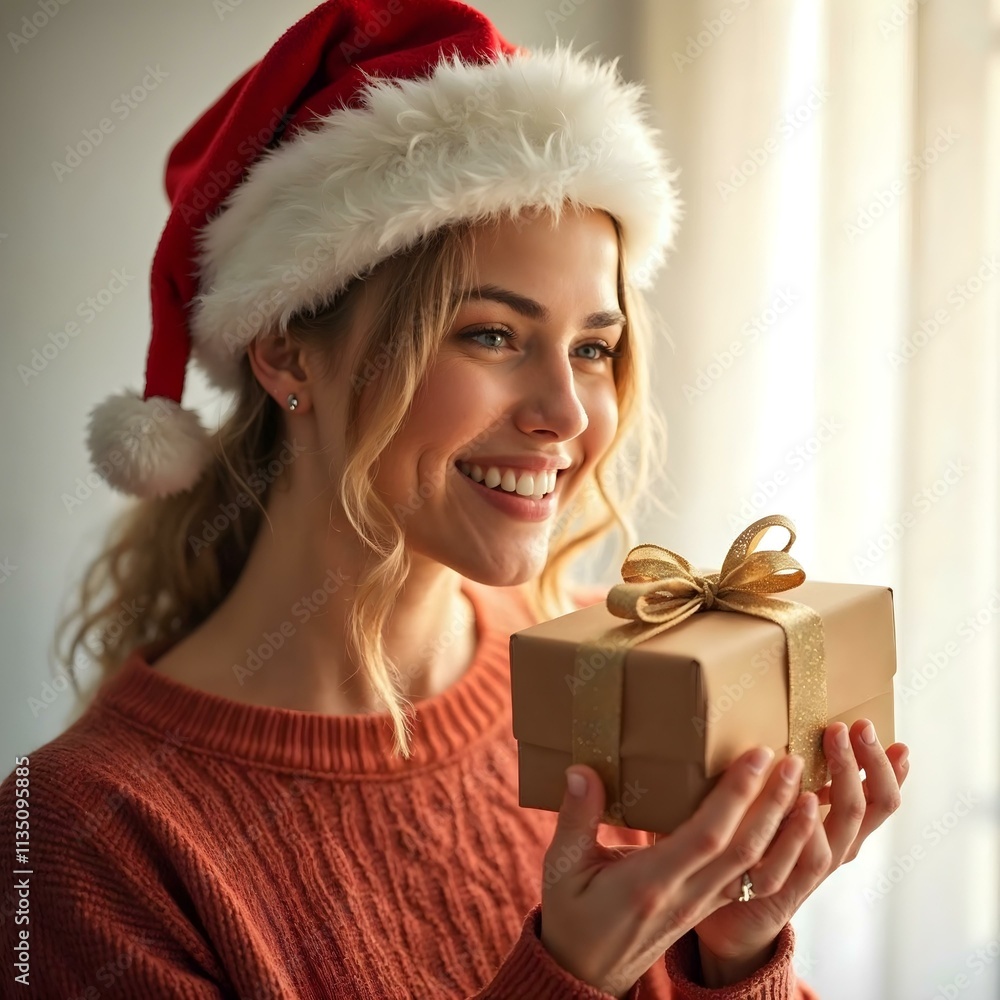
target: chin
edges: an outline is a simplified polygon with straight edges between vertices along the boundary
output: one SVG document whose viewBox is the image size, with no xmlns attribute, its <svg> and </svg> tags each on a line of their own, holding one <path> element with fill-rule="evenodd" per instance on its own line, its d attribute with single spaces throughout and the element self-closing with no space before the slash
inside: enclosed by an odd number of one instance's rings
<svg viewBox="0 0 1000 1000">
<path fill-rule="evenodd" d="M 493 587 L 517 586 L 537 578 L 543 570 L 547 555 L 547 549 L 534 559 L 528 552 L 521 558 L 491 559 L 488 553 L 479 553 L 478 557 L 450 558 L 440 558 L 437 560 L 449 566 L 464 578 L 483 585 Z"/>
<path fill-rule="evenodd" d="M 541 567 L 537 571 L 533 568 L 529 571 L 512 573 L 506 572 L 465 573 L 461 574 L 476 583 L 487 586 L 500 588 L 518 586 L 535 579 L 540 575 Z"/>
</svg>

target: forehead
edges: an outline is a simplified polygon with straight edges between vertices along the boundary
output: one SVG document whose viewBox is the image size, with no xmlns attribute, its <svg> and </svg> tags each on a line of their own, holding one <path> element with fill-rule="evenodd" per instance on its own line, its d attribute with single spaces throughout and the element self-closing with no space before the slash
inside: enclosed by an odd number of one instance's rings
<svg viewBox="0 0 1000 1000">
<path fill-rule="evenodd" d="M 605 211 L 565 202 L 559 219 L 546 207 L 533 207 L 521 211 L 517 216 L 483 221 L 467 226 L 468 268 L 451 301 L 460 308 L 497 297 L 474 295 L 476 289 L 489 286 L 506 289 L 558 309 L 563 301 L 578 311 L 582 308 L 616 310 L 618 306 L 618 238 L 614 219 Z M 377 273 L 369 280 L 361 281 L 354 316 L 363 328 L 392 292 L 393 275 L 389 272 Z"/>
<path fill-rule="evenodd" d="M 598 209 L 579 209 L 573 206 L 564 209 L 559 218 L 547 210 L 539 210 L 478 225 L 470 229 L 474 281 L 533 289 L 535 298 L 550 298 L 565 294 L 608 297 L 616 294 L 619 263 L 618 239 L 614 222 L 608 214 Z"/>
</svg>

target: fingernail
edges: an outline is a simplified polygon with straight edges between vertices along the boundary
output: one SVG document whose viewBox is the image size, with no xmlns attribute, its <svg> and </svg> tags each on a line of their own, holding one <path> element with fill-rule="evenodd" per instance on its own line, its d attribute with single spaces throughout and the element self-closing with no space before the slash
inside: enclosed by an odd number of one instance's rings
<svg viewBox="0 0 1000 1000">
<path fill-rule="evenodd" d="M 849 749 L 850 745 L 849 736 L 849 731 L 846 725 L 841 724 L 836 734 L 835 739 L 836 744 L 840 749 L 845 750 Z"/>
<path fill-rule="evenodd" d="M 567 787 L 571 796 L 584 798 L 587 788 L 587 783 L 585 777 L 578 772 L 566 770 L 566 775 Z"/>
<path fill-rule="evenodd" d="M 869 745 L 874 745 L 876 741 L 876 735 L 873 723 L 869 722 L 862 731 L 861 735 L 862 741 Z"/>
<path fill-rule="evenodd" d="M 802 758 L 797 755 L 791 755 L 784 760 L 780 767 L 780 772 L 781 776 L 786 782 L 791 783 L 796 779 L 803 765 Z"/>
<path fill-rule="evenodd" d="M 908 767 L 908 762 L 909 750 L 907 749 L 900 755 L 899 761 L 900 767 Z"/>
<path fill-rule="evenodd" d="M 751 755 L 747 758 L 747 764 L 750 770 L 755 773 L 761 773 L 768 764 L 774 758 L 774 751 L 768 747 L 761 747 L 754 750 Z"/>
</svg>

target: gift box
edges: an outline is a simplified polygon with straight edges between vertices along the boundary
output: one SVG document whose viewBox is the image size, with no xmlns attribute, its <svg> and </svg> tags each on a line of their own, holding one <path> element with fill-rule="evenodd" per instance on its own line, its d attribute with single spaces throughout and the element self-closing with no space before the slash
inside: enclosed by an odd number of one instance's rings
<svg viewBox="0 0 1000 1000">
<path fill-rule="evenodd" d="M 896 663 L 892 591 L 890 587 L 809 581 L 788 553 L 795 531 L 782 515 L 772 515 L 750 526 L 733 546 L 721 573 L 701 575 L 675 553 L 652 547 L 677 559 L 685 572 L 669 573 L 670 586 L 623 571 L 626 582 L 611 589 L 607 601 L 522 630 L 510 637 L 513 731 L 518 744 L 519 805 L 558 811 L 565 791 L 565 767 L 578 762 L 593 765 L 604 780 L 608 804 L 602 821 L 667 835 L 691 815 L 728 766 L 753 745 L 769 745 L 778 758 L 796 751 L 808 760 L 800 786 L 813 791 L 830 777 L 822 750 L 822 729 L 836 720 L 850 725 L 862 716 L 873 721 L 883 747 L 894 741 L 893 685 Z M 649 608 L 651 596 L 676 619 L 648 638 L 635 639 L 647 625 L 623 621 L 615 591 L 633 588 Z M 635 630 L 620 660 L 620 678 L 616 685 L 608 656 L 591 654 L 621 630 Z M 763 531 L 776 524 L 788 527 L 791 540 L 782 552 L 752 552 Z M 781 568 L 798 567 L 793 574 L 774 572 L 770 584 L 760 585 L 761 571 L 750 556 L 777 558 Z M 792 601 L 796 608 L 783 623 L 735 607 L 759 607 L 768 602 L 763 614 Z M 725 581 L 735 579 L 734 566 L 751 582 L 751 592 L 726 592 Z M 760 595 L 761 590 L 788 589 L 787 601 Z M 789 652 L 800 661 L 793 687 Z M 812 638 L 794 647 L 795 629 Z M 686 573 L 691 594 L 676 583 Z M 588 728 L 587 712 L 600 722 Z M 588 742 L 579 734 L 602 735 Z M 809 633 L 809 622 L 822 627 Z"/>
</svg>

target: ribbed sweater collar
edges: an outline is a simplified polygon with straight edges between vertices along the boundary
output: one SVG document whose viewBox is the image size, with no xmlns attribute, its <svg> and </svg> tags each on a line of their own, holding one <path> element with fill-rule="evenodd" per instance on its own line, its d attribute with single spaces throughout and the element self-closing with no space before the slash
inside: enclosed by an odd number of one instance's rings
<svg viewBox="0 0 1000 1000">
<path fill-rule="evenodd" d="M 388 713 L 340 716 L 245 704 L 195 689 L 163 675 L 149 665 L 147 657 L 154 644 L 139 645 L 100 690 L 93 708 L 111 711 L 144 728 L 170 735 L 188 748 L 205 750 L 256 765 L 345 776 L 399 774 L 451 760 L 510 716 L 509 633 L 528 623 L 517 624 L 509 613 L 518 599 L 506 588 L 488 588 L 464 581 L 462 588 L 472 602 L 476 618 L 477 644 L 473 662 L 457 681 L 440 694 L 414 702 L 410 760 L 405 760 L 393 751 L 392 723 Z"/>
</svg>

